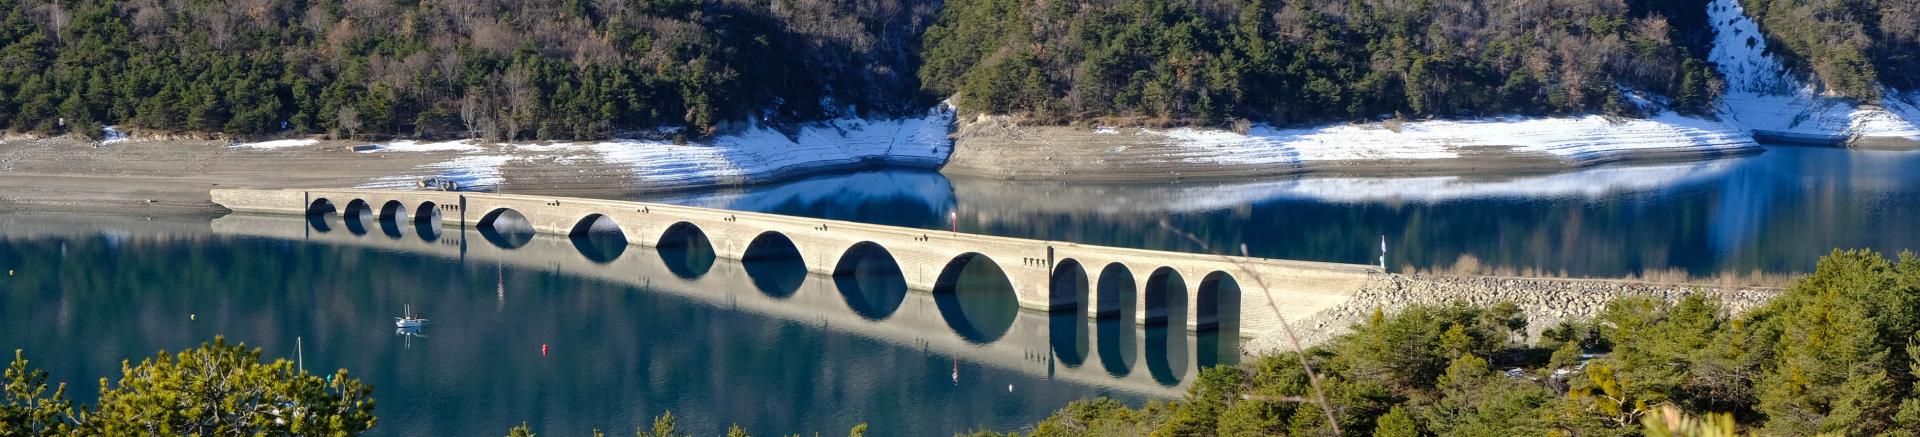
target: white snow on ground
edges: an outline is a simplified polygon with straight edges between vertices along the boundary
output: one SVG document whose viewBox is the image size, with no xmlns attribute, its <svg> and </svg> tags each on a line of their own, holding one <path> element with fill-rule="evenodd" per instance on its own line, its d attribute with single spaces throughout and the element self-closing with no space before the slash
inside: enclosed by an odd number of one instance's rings
<svg viewBox="0 0 1920 437">
<path fill-rule="evenodd" d="M 475 190 L 490 190 L 496 188 L 503 180 L 501 167 L 517 157 L 507 155 L 464 155 L 445 161 L 424 165 L 416 169 L 431 172 L 425 175 L 388 176 L 357 186 L 357 188 L 408 189 L 417 187 L 418 181 L 429 175 L 445 177 L 458 183 L 462 189 Z"/>
<path fill-rule="evenodd" d="M 1542 198 L 1565 197 L 1598 198 L 1609 194 L 1638 192 L 1684 186 L 1696 182 L 1715 179 L 1734 168 L 1735 160 L 1711 160 L 1691 163 L 1638 166 L 1608 166 L 1533 176 L 1494 179 L 1456 176 L 1399 177 L 1393 178 L 1333 177 L 1308 177 L 1282 182 L 1272 197 L 1308 198 L 1337 202 L 1417 201 L 1431 203 L 1462 199 L 1498 197 L 1507 198 Z"/>
<path fill-rule="evenodd" d="M 1857 106 L 1845 99 L 1820 95 L 1813 84 L 1805 83 L 1788 73 L 1781 62 L 1766 52 L 1767 44 L 1758 25 L 1746 15 L 1738 0 L 1714 0 L 1708 7 L 1709 19 L 1716 32 L 1715 44 L 1708 59 L 1716 64 L 1727 81 L 1722 117 L 1756 132 L 1795 139 L 1839 143 L 1855 137 L 1897 137 L 1920 140 L 1920 110 L 1915 110 L 1913 104 L 1890 92 L 1884 100 L 1885 108 Z"/>
<path fill-rule="evenodd" d="M 103 136 L 99 144 L 112 144 L 130 141 L 129 136 L 123 131 L 118 130 L 115 126 L 105 126 L 102 128 Z"/>
<path fill-rule="evenodd" d="M 702 143 L 680 144 L 655 140 L 615 140 L 591 143 L 485 144 L 472 140 L 426 143 L 400 141 L 380 146 L 372 152 L 428 151 L 460 152 L 460 158 L 419 167 L 422 174 L 395 176 L 363 184 L 362 188 L 406 186 L 425 176 L 448 176 L 468 187 L 489 187 L 499 184 L 499 167 L 514 159 L 552 159 L 565 164 L 586 158 L 629 167 L 636 179 L 658 189 L 714 183 L 743 183 L 767 180 L 793 172 L 883 160 L 894 164 L 938 166 L 951 152 L 952 107 L 941 104 L 919 117 L 891 120 L 841 119 L 804 126 L 792 137 L 768 127 L 748 127 L 738 132 L 724 133 Z"/>
<path fill-rule="evenodd" d="M 953 187 L 947 177 L 933 172 L 898 172 L 868 171 L 864 172 L 840 173 L 806 178 L 758 189 L 706 191 L 661 197 L 654 201 L 693 206 L 750 211 L 771 211 L 799 205 L 804 208 L 834 207 L 844 205 L 859 205 L 891 199 L 910 199 L 937 211 L 951 210 L 954 194 Z"/>
<path fill-rule="evenodd" d="M 236 143 L 231 146 L 235 148 L 258 149 L 267 150 L 294 147 L 310 146 L 318 143 L 318 140 L 312 139 L 287 139 L 283 140 L 277 140 L 260 142 L 244 143 Z"/>
<path fill-rule="evenodd" d="M 443 151 L 476 152 L 482 150 L 475 140 L 464 140 L 433 142 L 423 142 L 411 140 L 403 140 L 384 144 L 374 144 L 375 148 L 359 152 L 362 153 L 399 152 L 428 152 Z"/>
<path fill-rule="evenodd" d="M 1481 147 L 1490 150 L 1542 154 L 1577 165 L 1612 160 L 1636 151 L 1665 150 L 1704 152 L 1735 152 L 1759 148 L 1745 132 L 1723 123 L 1668 113 L 1646 119 L 1611 119 L 1599 116 L 1565 117 L 1519 117 L 1455 121 L 1448 120 L 1405 122 L 1395 131 L 1379 123 L 1329 126 L 1300 129 L 1279 129 L 1261 125 L 1244 134 L 1221 130 L 1181 129 L 1147 132 L 1170 138 L 1177 144 L 1193 151 L 1185 154 L 1187 161 L 1239 165 L 1299 165 L 1316 161 L 1452 159 Z"/>
<path fill-rule="evenodd" d="M 1022 215 L 1034 212 L 1121 214 L 1148 214 L 1198 212 L 1245 207 L 1282 199 L 1300 199 L 1336 203 L 1416 202 L 1437 203 L 1466 199 L 1507 198 L 1525 199 L 1572 198 L 1590 199 L 1679 188 L 1724 178 L 1743 164 L 1741 159 L 1723 159 L 1687 163 L 1643 165 L 1609 165 L 1557 173 L 1507 177 L 1453 176 L 1376 177 L 1310 176 L 1241 182 L 1124 185 L 1022 182 L 960 178 L 951 181 L 962 211 L 1011 212 Z M 932 203 L 945 196 L 930 197 Z"/>
</svg>

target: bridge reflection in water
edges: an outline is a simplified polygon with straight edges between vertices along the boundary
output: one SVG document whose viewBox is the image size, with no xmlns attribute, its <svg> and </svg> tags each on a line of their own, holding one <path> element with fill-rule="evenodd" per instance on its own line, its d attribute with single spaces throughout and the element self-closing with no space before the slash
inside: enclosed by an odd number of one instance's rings
<svg viewBox="0 0 1920 437">
<path fill-rule="evenodd" d="M 931 292 L 909 290 L 893 260 L 877 245 L 862 254 L 846 256 L 831 276 L 808 272 L 798 254 L 777 232 L 761 236 L 740 262 L 720 258 L 696 227 L 670 227 L 654 249 L 631 245 L 621 233 L 603 231 L 618 224 L 588 219 L 565 237 L 536 233 L 511 211 L 483 219 L 477 227 L 442 227 L 438 207 L 427 203 L 408 214 L 405 208 L 351 206 L 344 212 L 323 208 L 303 219 L 292 216 L 235 214 L 213 220 L 215 233 L 301 240 L 441 256 L 466 262 L 499 263 L 622 284 L 672 294 L 716 306 L 737 309 L 949 355 L 1042 377 L 1160 397 L 1178 396 L 1204 366 L 1235 361 L 1234 338 L 1181 329 L 1180 307 L 1147 315 L 1145 324 L 1130 323 L 1121 309 L 1091 308 L 1086 299 L 1066 299 L 1047 311 L 1022 310 L 998 265 L 986 257 L 961 257 Z M 1149 281 L 1148 293 L 1185 292 L 1181 284 L 1153 284 L 1167 277 L 1159 274 Z M 1119 293 L 1118 287 L 1099 287 L 1100 292 Z M 1085 291 L 1092 287 L 1063 287 Z"/>
</svg>

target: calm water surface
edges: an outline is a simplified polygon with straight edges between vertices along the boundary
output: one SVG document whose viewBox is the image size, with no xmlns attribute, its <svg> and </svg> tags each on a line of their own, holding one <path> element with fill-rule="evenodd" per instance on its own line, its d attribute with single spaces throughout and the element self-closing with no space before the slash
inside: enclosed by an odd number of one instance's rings
<svg viewBox="0 0 1920 437">
<path fill-rule="evenodd" d="M 954 178 L 927 171 L 878 171 L 813 178 L 790 183 L 704 193 L 652 196 L 650 200 L 941 229 L 957 226 L 962 231 L 1130 247 L 1237 254 L 1242 246 L 1253 256 L 1369 264 L 1377 264 L 1381 237 L 1389 241 L 1388 265 L 1395 270 L 1447 268 L 1466 257 L 1486 268 L 1603 277 L 1679 271 L 1698 276 L 1732 273 L 1789 273 L 1810 271 L 1817 258 L 1836 248 L 1874 248 L 1888 253 L 1920 247 L 1920 152 L 1872 151 L 1774 146 L 1760 155 L 1691 163 L 1600 167 L 1564 173 L 1513 177 L 1302 177 L 1239 183 L 1123 184 L 1073 184 Z"/>
<path fill-rule="evenodd" d="M 1196 373 L 1205 340 L 1164 330 L 1015 310 L 1009 293 L 987 280 L 959 299 L 907 292 L 881 276 L 818 278 L 777 259 L 746 264 L 717 260 L 694 243 L 657 250 L 604 241 L 400 226 L 348 219 L 231 216 L 205 221 L 0 214 L 0 269 L 15 271 L 0 280 L 0 348 L 19 348 L 90 403 L 98 378 L 117 375 L 120 360 L 189 347 L 219 334 L 288 357 L 302 338 L 307 369 L 346 368 L 375 385 L 381 435 L 496 435 L 526 420 L 549 435 L 582 435 L 592 428 L 626 430 L 670 409 L 698 434 L 715 434 L 735 422 L 760 435 L 815 432 L 834 436 L 864 421 L 879 435 L 944 435 L 977 427 L 1014 430 L 1077 398 L 1106 395 L 1134 403 L 1177 395 Z M 1382 235 L 1391 243 L 1387 263 L 1398 269 L 1447 267 L 1469 257 L 1484 266 L 1604 277 L 1674 270 L 1701 275 L 1729 272 L 1803 272 L 1831 248 L 1920 249 L 1920 153 L 1777 147 L 1757 156 L 1682 164 L 1604 167 L 1557 174 L 1514 177 L 1293 178 L 1241 183 L 1067 184 L 948 178 L 929 171 L 862 171 L 756 187 L 648 197 L 659 201 L 919 227 L 1169 250 L 1251 253 L 1256 256 L 1374 264 Z M 409 304 L 433 322 L 415 336 L 395 332 L 390 321 Z M 967 266 L 990 277 L 994 268 Z"/>
<path fill-rule="evenodd" d="M 976 428 L 1019 429 L 1074 399 L 1109 395 L 1134 404 L 1177 395 L 1194 374 L 1192 349 L 1170 352 L 1141 344 L 1146 338 L 1166 339 L 1165 327 L 1103 327 L 1107 339 L 1092 341 L 1087 319 L 1017 310 L 1010 289 L 995 293 L 964 284 L 955 300 L 890 286 L 884 278 L 807 276 L 798 264 L 741 264 L 712 258 L 711 250 L 639 248 L 606 241 L 444 229 L 427 242 L 418 229 L 325 216 L 315 224 L 299 218 L 236 215 L 195 222 L 0 214 L 0 268 L 14 271 L 0 280 L 0 347 L 26 349 L 30 360 L 70 386 L 72 397 L 92 403 L 98 378 L 118 375 L 121 360 L 189 347 L 218 336 L 264 348 L 269 356 L 294 357 L 296 337 L 303 343 L 306 369 L 345 368 L 376 387 L 378 435 L 497 435 L 526 420 L 547 435 L 585 435 L 591 429 L 629 430 L 668 410 L 699 435 L 719 434 L 736 422 L 756 435 L 839 434 L 864 421 L 876 435 L 945 435 Z M 392 322 L 408 305 L 432 321 L 418 333 L 396 332 Z M 1098 365 L 1093 350 L 1121 357 Z"/>
</svg>

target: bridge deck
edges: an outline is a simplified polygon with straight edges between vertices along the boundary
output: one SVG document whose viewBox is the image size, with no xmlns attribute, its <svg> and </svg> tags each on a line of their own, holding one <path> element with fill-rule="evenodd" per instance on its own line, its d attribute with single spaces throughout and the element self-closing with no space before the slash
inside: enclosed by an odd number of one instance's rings
<svg viewBox="0 0 1920 437">
<path fill-rule="evenodd" d="M 1156 251 L 940 231 L 727 210 L 627 201 L 484 193 L 342 189 L 280 190 L 218 189 L 211 192 L 214 201 L 236 212 L 303 215 L 319 204 L 346 214 L 402 212 L 406 218 L 437 211 L 446 223 L 477 227 L 510 224 L 529 227 L 536 232 L 564 235 L 586 229 L 616 229 L 631 243 L 656 247 L 665 236 L 685 234 L 689 224 L 708 240 L 718 258 L 742 260 L 751 246 L 779 240 L 760 237 L 775 234 L 786 237 L 811 273 L 831 275 L 858 262 L 841 262 L 857 247 L 880 247 L 896 264 L 909 289 L 938 292 L 944 275 L 950 282 L 967 259 L 982 255 L 1003 270 L 1022 307 L 1032 309 L 1079 308 L 1104 316 L 1129 318 L 1139 323 L 1165 322 L 1183 325 L 1193 330 L 1217 329 L 1249 339 L 1247 349 L 1253 353 L 1277 346 L 1282 319 L 1297 320 L 1343 302 L 1355 292 L 1385 275 L 1371 266 Z"/>
</svg>

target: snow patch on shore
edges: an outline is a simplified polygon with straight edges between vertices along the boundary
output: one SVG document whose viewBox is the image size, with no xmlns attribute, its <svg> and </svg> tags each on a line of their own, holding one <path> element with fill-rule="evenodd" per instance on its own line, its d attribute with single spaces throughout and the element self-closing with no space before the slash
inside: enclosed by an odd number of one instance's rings
<svg viewBox="0 0 1920 437">
<path fill-rule="evenodd" d="M 1454 159 L 1479 151 L 1496 152 L 1508 151 L 1545 156 L 1576 165 L 1615 160 L 1640 152 L 1673 150 L 1698 153 L 1741 152 L 1759 148 L 1745 132 L 1723 123 L 1667 113 L 1646 119 L 1615 119 L 1599 116 L 1563 117 L 1513 117 L 1473 120 L 1445 120 L 1406 122 L 1393 130 L 1381 123 L 1289 129 L 1258 125 L 1245 134 L 1226 131 L 1188 128 L 1147 132 L 1165 136 L 1185 150 L 1179 154 L 1189 162 L 1232 165 L 1297 166 L 1320 161 L 1415 160 Z"/>
<path fill-rule="evenodd" d="M 477 140 L 463 140 L 432 142 L 423 142 L 412 140 L 406 140 L 396 141 L 384 144 L 373 144 L 374 148 L 360 151 L 359 153 L 399 152 L 438 152 L 442 151 L 475 152 L 482 150 Z"/>
<path fill-rule="evenodd" d="M 283 140 L 276 140 L 259 142 L 243 143 L 237 143 L 232 145 L 233 148 L 269 150 L 296 147 L 310 146 L 318 143 L 320 141 L 313 139 L 285 139 Z"/>
<path fill-rule="evenodd" d="M 1822 95 L 1814 84 L 1806 83 L 1789 73 L 1782 63 L 1767 52 L 1767 42 L 1758 25 L 1745 12 L 1738 0 L 1715 0 L 1708 6 L 1709 20 L 1716 32 L 1714 45 L 1708 59 L 1717 65 L 1727 82 L 1721 117 L 1761 134 L 1801 141 L 1841 143 L 1850 139 L 1884 137 L 1920 140 L 1920 110 L 1914 110 L 1913 96 L 1901 96 L 1888 90 L 1882 107 L 1856 105 L 1848 99 Z"/>
<path fill-rule="evenodd" d="M 767 180 L 792 172 L 877 161 L 931 167 L 944 163 L 953 146 L 948 136 L 953 124 L 953 107 L 942 104 L 915 118 L 884 120 L 845 118 L 807 125 L 791 136 L 769 127 L 752 126 L 699 143 L 679 144 L 658 140 L 626 139 L 586 143 L 486 144 L 471 140 L 424 143 L 403 140 L 383 145 L 372 151 L 458 152 L 457 158 L 416 168 L 424 174 L 394 176 L 363 184 L 363 188 L 410 186 L 415 180 L 430 176 L 449 177 L 474 190 L 496 187 L 502 179 L 500 167 L 514 160 L 550 159 L 562 163 L 576 163 L 584 159 L 628 167 L 635 179 L 655 188 L 689 187 L 711 184 L 738 184 Z"/>
<path fill-rule="evenodd" d="M 102 138 L 100 142 L 101 145 L 123 143 L 130 141 L 129 135 L 113 126 L 104 126 L 102 129 Z"/>
<path fill-rule="evenodd" d="M 455 181 L 464 190 L 491 190 L 497 188 L 504 179 L 501 170 L 503 166 L 518 157 L 507 155 L 467 155 L 440 162 L 423 165 L 417 169 L 431 171 L 426 175 L 407 175 L 382 177 L 370 182 L 356 186 L 356 188 L 399 189 L 409 189 L 418 187 L 418 181 L 429 175 L 444 177 Z"/>
<path fill-rule="evenodd" d="M 1468 199 L 1592 199 L 1680 189 L 1724 178 L 1745 164 L 1744 159 L 1726 159 L 1681 163 L 1642 165 L 1607 165 L 1556 173 L 1518 176 L 1456 176 L 1450 175 L 1395 177 L 1335 176 L 1306 176 L 1239 182 L 1116 185 L 961 179 L 952 180 L 960 210 L 1019 217 L 1039 213 L 1080 214 L 1133 214 L 1198 213 L 1267 204 L 1280 200 L 1299 200 L 1343 204 L 1388 204 L 1411 203 L 1435 204 Z M 926 196 L 928 203 L 943 202 L 947 195 L 937 193 Z"/>
</svg>

